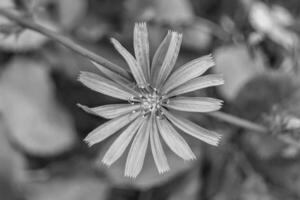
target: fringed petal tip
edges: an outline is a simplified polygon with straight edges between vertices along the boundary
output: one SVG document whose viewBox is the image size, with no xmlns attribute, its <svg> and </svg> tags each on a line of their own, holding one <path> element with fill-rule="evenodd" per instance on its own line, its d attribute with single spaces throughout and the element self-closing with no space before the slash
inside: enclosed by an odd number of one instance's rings
<svg viewBox="0 0 300 200">
<path fill-rule="evenodd" d="M 175 34 L 179 36 L 180 37 L 182 37 L 182 33 L 179 32 L 175 30 L 170 30 L 172 29 L 168 30 L 168 33 L 166 34 Z"/>
<path fill-rule="evenodd" d="M 142 28 L 142 29 L 146 27 L 147 27 L 147 23 L 145 22 L 136 22 L 135 25 L 136 28 Z"/>
<path fill-rule="evenodd" d="M 75 104 L 80 108 L 86 112 L 90 114 L 97 115 L 96 113 L 92 111 L 93 110 L 88 107 L 79 103 Z"/>
<path fill-rule="evenodd" d="M 90 139 L 86 137 L 83 141 L 89 146 L 87 147 L 90 147 L 94 145 L 95 143 L 90 140 Z"/>
<path fill-rule="evenodd" d="M 102 159 L 100 163 L 104 165 L 109 168 L 113 163 L 111 163 L 107 160 L 106 159 Z"/>
<path fill-rule="evenodd" d="M 210 145 L 215 146 L 219 146 L 222 140 L 222 135 L 219 134 L 215 132 L 212 132 L 215 134 L 209 138 L 206 138 L 205 142 Z"/>
<path fill-rule="evenodd" d="M 166 167 L 162 169 L 158 170 L 159 174 L 163 174 L 169 171 L 170 171 L 170 167 L 168 167 L 170 166 Z"/>
<path fill-rule="evenodd" d="M 222 140 L 222 135 L 218 134 L 217 135 L 215 141 L 216 142 L 212 145 L 216 146 L 219 146 Z"/>
</svg>

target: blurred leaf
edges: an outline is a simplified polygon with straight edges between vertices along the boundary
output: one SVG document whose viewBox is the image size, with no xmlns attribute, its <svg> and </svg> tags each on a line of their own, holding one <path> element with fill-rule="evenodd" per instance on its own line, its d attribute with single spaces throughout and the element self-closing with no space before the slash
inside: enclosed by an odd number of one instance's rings
<svg viewBox="0 0 300 200">
<path fill-rule="evenodd" d="M 272 8 L 270 8 L 265 4 L 261 2 L 254 2 L 250 7 L 249 16 L 251 25 L 256 29 L 256 31 L 260 32 L 270 37 L 273 41 L 278 43 L 287 49 L 292 49 L 299 43 L 299 39 L 295 33 L 287 29 L 286 26 L 289 26 L 293 24 L 293 18 L 289 12 L 285 9 L 279 6 L 275 6 Z"/>
<path fill-rule="evenodd" d="M 193 50 L 205 50 L 211 44 L 212 40 L 211 29 L 205 24 L 200 22 L 196 22 L 186 27 L 183 31 L 183 38 L 182 45 L 187 48 Z"/>
<path fill-rule="evenodd" d="M 20 51 L 27 51 L 39 48 L 42 45 L 47 41 L 48 41 L 48 38 L 39 33 L 36 32 L 28 29 L 21 29 L 17 26 L 11 25 L 8 24 L 7 27 L 12 27 L 12 32 L 10 32 L 4 36 L 0 38 L 0 49 L 19 52 Z M 47 20 L 37 18 L 35 21 L 45 27 L 52 30 L 57 30 L 56 26 L 51 22 Z"/>
<path fill-rule="evenodd" d="M 238 199 L 247 200 L 274 200 L 278 199 L 270 195 L 267 185 L 264 182 L 262 178 L 256 175 L 250 175 L 244 182 L 242 186 L 242 190 L 241 191 Z"/>
<path fill-rule="evenodd" d="M 159 22 L 168 24 L 169 25 L 180 25 L 192 22 L 193 19 L 194 21 L 194 14 L 190 1 L 184 0 L 155 0 L 155 20 Z"/>
<path fill-rule="evenodd" d="M 14 23 L 8 19 L 2 16 L 0 16 L 0 40 L 11 34 L 18 33 L 22 28 Z M 0 7 L 12 10 L 14 7 L 15 9 L 15 5 L 12 0 L 2 0 L 0 3 Z"/>
<path fill-rule="evenodd" d="M 26 178 L 25 167 L 25 163 L 22 155 L 13 149 L 8 140 L 9 132 L 7 128 L 3 122 L 3 118 L 0 118 L 0 164 L 1 162 L 0 169 L 0 188 L 1 200 L 11 200 L 21 196 L 20 191 L 18 190 L 21 185 L 25 182 Z"/>
<path fill-rule="evenodd" d="M 38 0 L 35 2 L 35 6 L 36 16 L 41 17 L 41 15 L 45 15 L 53 22 L 63 29 L 70 30 L 77 27 L 77 26 L 81 24 L 81 22 L 85 16 L 87 10 L 88 2 L 89 1 L 83 0 Z"/>
<path fill-rule="evenodd" d="M 71 118 L 65 111 L 63 107 L 56 102 L 53 91 L 53 86 L 47 70 L 47 66 L 42 63 L 27 59 L 17 58 L 11 63 L 3 73 L 0 80 L 1 100 L 1 107 L 3 112 L 3 116 L 11 134 L 11 138 L 27 152 L 30 154 L 37 155 L 52 156 L 68 150 L 71 148 L 75 141 L 75 133 Z"/>
<path fill-rule="evenodd" d="M 192 169 L 190 174 L 188 174 L 188 176 L 184 178 L 183 183 L 181 183 L 181 187 L 177 189 L 177 188 L 172 191 L 173 192 L 169 199 L 170 200 L 183 200 L 181 199 L 189 200 L 193 200 L 198 199 L 200 189 L 202 188 L 202 182 L 200 174 L 199 173 L 198 174 L 199 170 Z"/>
<path fill-rule="evenodd" d="M 54 200 L 52 199 L 61 200 L 106 200 L 108 189 L 108 185 L 103 181 L 97 178 L 88 176 L 76 176 L 71 178 L 54 178 L 48 181 L 42 182 L 36 182 L 30 183 L 27 189 L 28 193 L 27 198 L 33 200 Z"/>
<path fill-rule="evenodd" d="M 63 27 L 70 28 L 77 26 L 79 21 L 82 20 L 86 12 L 87 2 L 86 0 L 60 0 L 58 1 L 60 4 L 60 13 L 61 25 L 62 23 Z M 65 11 L 68 10 L 68 12 Z"/>
<path fill-rule="evenodd" d="M 221 47 L 217 49 L 214 53 L 214 57 L 216 61 L 216 65 L 214 69 L 216 73 L 220 73 L 224 76 L 225 84 L 219 87 L 218 88 L 224 97 L 229 100 L 233 101 L 244 84 L 251 79 L 256 76 L 261 72 L 263 68 L 263 64 L 261 58 L 259 57 L 255 59 L 251 56 L 246 46 L 240 45 L 233 45 L 231 46 Z"/>
<path fill-rule="evenodd" d="M 154 8 L 154 2 L 150 0 L 126 0 L 124 5 L 125 7 L 125 13 L 126 17 L 130 19 L 131 23 L 133 23 L 139 21 L 147 21 L 151 20 L 155 17 Z"/>
</svg>

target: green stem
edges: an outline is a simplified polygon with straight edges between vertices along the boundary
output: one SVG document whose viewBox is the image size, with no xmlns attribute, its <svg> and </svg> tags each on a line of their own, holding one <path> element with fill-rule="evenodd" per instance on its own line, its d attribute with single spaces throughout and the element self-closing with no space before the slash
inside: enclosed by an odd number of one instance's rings
<svg viewBox="0 0 300 200">
<path fill-rule="evenodd" d="M 126 77 L 130 76 L 128 72 L 122 68 L 115 64 L 96 54 L 81 46 L 65 36 L 56 32 L 50 30 L 30 20 L 28 20 L 20 15 L 15 14 L 11 12 L 6 9 L 0 8 L 0 14 L 11 20 L 15 22 L 21 26 L 35 31 L 40 33 L 61 44 L 77 53 L 94 61 L 102 65 L 108 69 L 120 74 Z M 212 112 L 214 113 L 209 113 L 209 115 L 218 119 L 237 126 L 247 129 L 262 133 L 266 133 L 268 131 L 266 127 L 246 120 L 232 115 L 221 112 Z"/>
</svg>

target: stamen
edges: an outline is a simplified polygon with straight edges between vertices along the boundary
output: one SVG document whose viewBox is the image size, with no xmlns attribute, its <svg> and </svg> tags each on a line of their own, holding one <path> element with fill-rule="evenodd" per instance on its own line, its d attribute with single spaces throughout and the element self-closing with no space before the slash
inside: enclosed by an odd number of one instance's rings
<svg viewBox="0 0 300 200">
<path fill-rule="evenodd" d="M 128 98 L 128 102 L 132 105 L 133 105 L 137 102 L 141 102 L 140 99 L 140 98 L 135 97 L 131 96 L 133 97 Z"/>
</svg>

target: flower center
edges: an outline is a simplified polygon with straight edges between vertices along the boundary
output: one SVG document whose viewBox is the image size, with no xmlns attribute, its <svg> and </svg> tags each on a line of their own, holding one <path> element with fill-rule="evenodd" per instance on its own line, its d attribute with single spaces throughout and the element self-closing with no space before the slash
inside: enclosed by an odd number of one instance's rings
<svg viewBox="0 0 300 200">
<path fill-rule="evenodd" d="M 156 89 L 154 89 L 151 87 L 147 88 L 149 89 L 141 88 L 139 88 L 140 92 L 140 96 L 138 97 L 131 97 L 128 101 L 132 104 L 138 103 L 140 104 L 140 108 L 142 112 L 143 116 L 147 116 L 149 114 L 154 114 L 158 117 L 162 117 L 163 113 L 161 107 L 162 109 L 163 104 L 167 104 L 168 103 L 168 99 L 158 93 Z"/>
<path fill-rule="evenodd" d="M 162 102 L 162 98 L 155 92 L 151 93 L 153 94 L 146 94 L 146 95 L 141 97 L 141 108 L 143 109 L 143 113 L 145 114 L 152 113 L 156 113 L 161 107 Z"/>
</svg>

